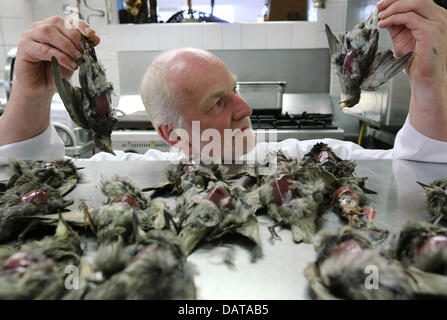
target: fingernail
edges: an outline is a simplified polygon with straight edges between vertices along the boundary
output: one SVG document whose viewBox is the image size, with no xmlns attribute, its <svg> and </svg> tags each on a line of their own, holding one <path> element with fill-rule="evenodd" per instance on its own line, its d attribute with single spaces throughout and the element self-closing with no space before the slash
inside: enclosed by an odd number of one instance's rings
<svg viewBox="0 0 447 320">
<path fill-rule="evenodd" d="M 82 53 L 80 51 L 76 51 L 75 53 L 75 57 L 78 59 L 80 59 L 82 57 Z"/>
<path fill-rule="evenodd" d="M 87 35 L 88 35 L 93 32 L 95 31 L 91 28 L 89 27 L 85 29 L 86 36 Z"/>
<path fill-rule="evenodd" d="M 376 5 L 377 7 L 382 5 L 383 4 L 383 0 L 379 1 Z"/>
<path fill-rule="evenodd" d="M 74 69 L 75 70 L 78 66 L 78 64 L 74 62 L 71 62 L 71 66 L 73 70 Z"/>
</svg>

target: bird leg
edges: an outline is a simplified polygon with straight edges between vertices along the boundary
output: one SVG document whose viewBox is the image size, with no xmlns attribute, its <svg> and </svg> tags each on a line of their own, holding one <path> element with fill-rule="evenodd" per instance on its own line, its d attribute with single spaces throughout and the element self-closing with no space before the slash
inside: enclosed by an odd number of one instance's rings
<svg viewBox="0 0 447 320">
<path fill-rule="evenodd" d="M 90 214 L 87 206 L 84 201 L 82 203 L 81 201 L 80 207 L 82 208 L 84 215 L 84 223 L 87 224 L 87 220 L 88 220 L 88 224 L 92 232 L 96 233 L 96 227 L 92 218 Z"/>
<path fill-rule="evenodd" d="M 278 226 L 282 225 L 282 222 L 279 222 L 273 225 L 268 227 L 268 229 L 271 234 L 271 240 L 273 243 L 273 240 L 281 240 L 281 238 L 277 233 L 275 229 Z"/>
</svg>

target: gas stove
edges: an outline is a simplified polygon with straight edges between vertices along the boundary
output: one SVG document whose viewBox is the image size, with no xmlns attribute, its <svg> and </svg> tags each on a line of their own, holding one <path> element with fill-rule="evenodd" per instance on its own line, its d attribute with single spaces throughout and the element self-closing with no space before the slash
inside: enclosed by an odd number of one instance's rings
<svg viewBox="0 0 447 320">
<path fill-rule="evenodd" d="M 290 114 L 288 113 L 276 115 L 267 115 L 261 114 L 253 115 L 250 117 L 253 129 L 266 129 L 289 130 L 309 129 L 308 130 L 334 129 L 338 128 L 332 125 L 332 115 L 328 114 L 321 114 L 304 112 L 300 114 Z"/>
<path fill-rule="evenodd" d="M 286 139 L 293 138 L 301 140 L 331 138 L 343 140 L 345 132 L 332 124 L 332 114 L 308 113 L 305 111 L 299 114 L 290 114 L 287 112 L 284 114 L 255 114 L 250 117 L 254 133 L 258 135 L 262 135 L 264 141 L 268 141 L 268 134 L 269 130 L 276 130 L 276 141 L 282 141 Z M 147 120 L 147 115 L 145 111 L 138 111 L 129 115 L 119 118 L 112 135 L 112 148 L 115 150 L 122 150 L 128 152 L 144 153 L 150 148 L 166 151 L 170 151 L 170 146 L 164 142 L 153 127 L 151 122 Z"/>
</svg>

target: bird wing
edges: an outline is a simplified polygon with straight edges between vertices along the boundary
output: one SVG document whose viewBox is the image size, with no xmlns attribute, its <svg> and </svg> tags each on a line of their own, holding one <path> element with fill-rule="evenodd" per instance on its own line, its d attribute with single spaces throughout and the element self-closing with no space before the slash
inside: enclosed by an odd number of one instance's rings
<svg viewBox="0 0 447 320">
<path fill-rule="evenodd" d="M 405 55 L 399 58 L 394 58 L 392 50 L 387 50 L 383 52 L 380 52 L 376 55 L 371 68 L 369 75 L 362 82 L 360 89 L 368 91 L 374 91 L 381 85 L 387 81 L 398 73 L 406 67 L 411 56 L 412 56 L 412 52 L 409 52 Z"/>
<path fill-rule="evenodd" d="M 341 53 L 341 43 L 337 38 L 332 32 L 330 28 L 326 23 L 325 25 L 325 29 L 328 41 L 330 53 L 332 55 L 339 53 Z"/>
<path fill-rule="evenodd" d="M 51 65 L 51 70 L 56 87 L 59 94 L 63 102 L 65 107 L 69 114 L 72 120 L 79 126 L 86 129 L 89 129 L 88 123 L 83 114 L 78 110 L 82 110 L 82 105 L 84 97 L 84 94 L 81 88 L 73 87 L 68 80 L 62 78 L 60 71 L 58 62 L 56 58 L 52 56 Z"/>
</svg>

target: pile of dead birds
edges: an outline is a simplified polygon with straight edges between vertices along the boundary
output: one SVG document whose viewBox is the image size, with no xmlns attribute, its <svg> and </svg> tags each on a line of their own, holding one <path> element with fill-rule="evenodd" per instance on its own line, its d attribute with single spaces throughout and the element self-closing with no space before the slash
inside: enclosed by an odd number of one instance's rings
<svg viewBox="0 0 447 320">
<path fill-rule="evenodd" d="M 439 179 L 428 185 L 421 184 L 426 191 L 429 211 L 435 216 L 434 223 L 418 221 L 410 222 L 399 232 L 395 234 L 377 228 L 374 223 L 376 212 L 374 207 L 368 203 L 367 193 L 375 193 L 365 186 L 367 178 L 355 176 L 356 164 L 352 161 L 341 160 L 325 143 L 318 143 L 300 160 L 288 159 L 280 152 L 276 160 L 276 167 L 272 175 L 260 174 L 262 168 L 258 165 L 246 167 L 235 174 L 227 174 L 223 167 L 215 165 L 207 168 L 190 163 L 173 166 L 167 170 L 167 179 L 159 184 L 144 190 L 154 190 L 153 196 L 174 195 L 178 198 L 174 215 L 178 220 L 179 238 L 187 255 L 198 246 L 228 232 L 249 238 L 260 250 L 257 216 L 268 215 L 275 223 L 269 227 L 273 239 L 280 239 L 275 230 L 276 227 L 290 228 L 295 243 L 315 243 L 317 261 L 306 268 L 305 275 L 317 299 L 408 299 L 447 298 L 446 286 L 447 282 L 447 229 L 436 225 L 447 213 L 447 179 Z M 322 214 L 330 210 L 336 212 L 347 225 L 335 231 L 322 230 L 315 236 Z M 368 270 L 372 266 L 378 270 L 379 278 L 370 280 Z"/>
<path fill-rule="evenodd" d="M 446 298 L 447 272 L 447 229 L 436 224 L 447 215 L 447 179 L 439 179 L 429 185 L 421 184 L 426 191 L 429 211 L 434 215 L 434 222 L 411 222 L 395 235 L 374 226 L 375 208 L 368 203 L 366 183 L 367 179 L 358 177 L 355 172 L 356 162 L 339 159 L 325 143 L 318 143 L 301 159 L 289 159 L 279 151 L 273 170 L 268 175 L 262 170 L 273 164 L 244 166 L 239 171 L 230 173 L 227 167 L 216 164 L 205 166 L 190 161 L 167 167 L 165 180 L 156 185 L 141 189 L 126 178 L 117 176 L 100 181 L 99 185 L 104 196 L 103 205 L 93 208 L 82 202 L 78 210 L 66 210 L 73 202 L 64 198 L 82 177 L 72 161 L 35 162 L 11 161 L 9 167 L 11 179 L 0 183 L 0 299 L 197 299 L 193 269 L 187 261 L 187 256 L 204 244 L 220 245 L 227 234 L 246 242 L 254 262 L 262 257 L 262 244 L 260 239 L 258 217 L 262 215 L 270 217 L 272 222 L 269 228 L 273 241 L 281 241 L 276 228 L 290 228 L 294 242 L 314 243 L 318 259 L 304 270 L 316 299 L 395 299 Z M 321 215 L 332 209 L 347 225 L 335 231 L 320 230 Z M 375 265 L 380 271 L 376 290 L 370 290 L 365 285 L 368 275 L 364 270 Z M 159 197 L 175 197 L 175 206 L 169 206 Z M 67 269 L 77 271 L 76 282 Z"/>
<path fill-rule="evenodd" d="M 433 216 L 432 222 L 424 221 L 409 221 L 398 233 L 390 234 L 385 232 L 382 237 L 377 237 L 376 228 L 355 228 L 351 224 L 334 231 L 322 230 L 318 235 L 314 245 L 318 257 L 315 262 L 306 267 L 304 273 L 317 299 L 378 299 L 382 300 L 395 299 L 447 299 L 447 228 L 438 225 L 439 221 L 447 218 L 447 179 L 438 179 L 428 185 L 418 182 L 426 191 L 428 210 Z"/>
<path fill-rule="evenodd" d="M 82 202 L 80 210 L 68 211 L 67 207 L 73 202 L 62 198 L 74 187 L 81 177 L 71 159 L 44 163 L 38 162 L 10 161 L 11 179 L 1 182 L 0 203 L 0 299 L 196 299 L 192 268 L 186 262 L 186 255 L 176 232 L 170 230 L 171 220 L 163 202 L 149 201 L 133 183 L 121 176 L 101 181 L 101 189 L 105 196 L 104 205 L 97 208 L 90 208 Z M 92 262 L 88 260 L 93 241 L 95 254 Z"/>
</svg>

